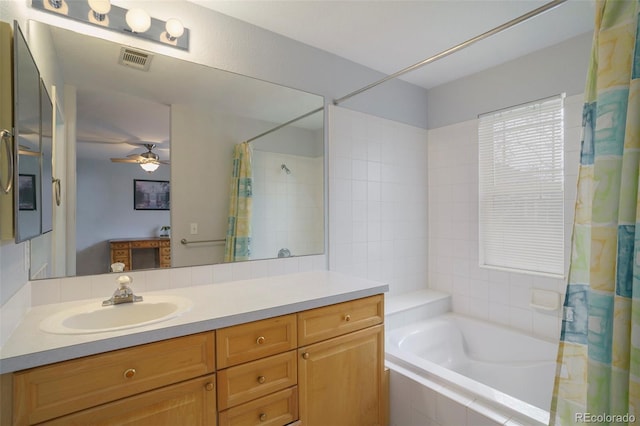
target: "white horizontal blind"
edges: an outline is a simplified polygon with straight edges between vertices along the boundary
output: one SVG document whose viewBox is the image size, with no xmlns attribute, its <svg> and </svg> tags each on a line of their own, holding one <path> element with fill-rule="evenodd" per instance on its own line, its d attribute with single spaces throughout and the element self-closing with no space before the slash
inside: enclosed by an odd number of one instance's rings
<svg viewBox="0 0 640 426">
<path fill-rule="evenodd" d="M 564 275 L 564 130 L 563 95 L 479 116 L 479 237 L 481 265 L 502 268 L 556 275 Z"/>
</svg>

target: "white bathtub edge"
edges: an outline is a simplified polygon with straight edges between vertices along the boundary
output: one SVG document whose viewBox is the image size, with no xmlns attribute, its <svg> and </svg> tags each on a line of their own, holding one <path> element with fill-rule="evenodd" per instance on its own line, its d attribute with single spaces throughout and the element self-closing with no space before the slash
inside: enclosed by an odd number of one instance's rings
<svg viewBox="0 0 640 426">
<path fill-rule="evenodd" d="M 494 402 L 487 399 L 479 398 L 469 392 L 465 392 L 464 388 L 451 386 L 451 383 L 443 384 L 439 383 L 431 378 L 424 377 L 415 373 L 396 362 L 387 358 L 384 365 L 391 370 L 408 378 L 430 389 L 463 406 L 467 409 L 475 412 L 497 423 L 505 425 L 526 421 L 529 426 L 544 426 L 548 425 L 548 414 L 539 409 L 539 416 L 531 417 L 526 417 L 511 408 L 500 405 L 496 407 Z M 502 414 L 506 411 L 509 411 L 509 415 Z"/>
<path fill-rule="evenodd" d="M 387 296 L 385 299 L 385 316 L 393 315 L 399 313 L 409 310 L 425 306 L 426 305 L 444 301 L 452 297 L 447 293 L 429 289 L 424 289 L 416 291 L 392 296 Z"/>
</svg>

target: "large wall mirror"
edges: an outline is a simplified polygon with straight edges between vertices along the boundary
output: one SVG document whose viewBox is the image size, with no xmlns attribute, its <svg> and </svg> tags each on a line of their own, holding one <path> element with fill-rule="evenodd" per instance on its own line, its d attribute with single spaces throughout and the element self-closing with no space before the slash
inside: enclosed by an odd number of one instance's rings
<svg viewBox="0 0 640 426">
<path fill-rule="evenodd" d="M 67 212 L 75 211 L 75 241 L 67 241 L 67 256 L 75 256 L 75 266 L 55 276 L 109 273 L 113 261 L 129 256 L 127 268 L 142 269 L 168 266 L 175 267 L 223 263 L 230 205 L 230 183 L 234 165 L 233 152 L 237 144 L 250 140 L 253 162 L 251 238 L 249 260 L 324 253 L 324 99 L 320 96 L 158 54 L 142 58 L 145 53 L 118 44 L 29 20 L 29 34 L 50 40 L 29 39 L 29 43 L 54 46 L 55 54 L 47 54 L 44 60 L 57 62 L 40 69 L 59 69 L 65 86 L 62 112 L 67 135 L 76 135 L 65 144 L 75 144 L 76 187 L 73 206 L 67 205 Z M 145 162 L 150 158 L 157 159 L 149 171 Z"/>
</svg>

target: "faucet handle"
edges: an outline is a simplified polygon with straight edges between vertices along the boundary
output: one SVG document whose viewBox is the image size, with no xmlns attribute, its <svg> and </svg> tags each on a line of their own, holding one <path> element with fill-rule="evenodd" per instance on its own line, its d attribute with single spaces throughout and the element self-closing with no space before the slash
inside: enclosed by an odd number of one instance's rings
<svg viewBox="0 0 640 426">
<path fill-rule="evenodd" d="M 117 278 L 117 281 L 120 286 L 121 289 L 129 286 L 129 284 L 131 284 L 133 280 L 130 276 L 126 275 L 122 275 Z"/>
</svg>

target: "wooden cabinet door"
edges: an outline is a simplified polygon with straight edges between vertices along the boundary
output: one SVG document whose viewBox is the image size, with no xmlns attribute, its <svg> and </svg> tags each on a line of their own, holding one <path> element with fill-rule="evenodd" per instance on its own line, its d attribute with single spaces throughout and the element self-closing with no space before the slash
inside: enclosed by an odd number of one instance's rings
<svg viewBox="0 0 640 426">
<path fill-rule="evenodd" d="M 214 332 L 205 332 L 76 359 L 34 368 L 13 374 L 14 398 L 14 423 L 18 425 L 38 423 L 102 404 L 214 372 Z"/>
<path fill-rule="evenodd" d="M 306 426 L 344 426 L 383 425 L 382 385 L 384 366 L 384 348 L 383 325 L 379 325 L 298 349 L 299 414 L 301 423 Z"/>
<path fill-rule="evenodd" d="M 113 426 L 136 425 L 171 425 L 216 426 L 216 416 L 215 376 L 211 375 L 158 389 L 82 411 L 44 423 L 42 425 L 79 425 Z"/>
</svg>

